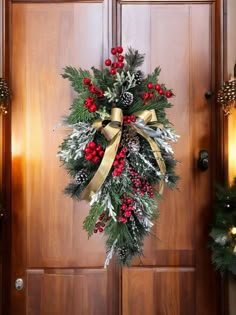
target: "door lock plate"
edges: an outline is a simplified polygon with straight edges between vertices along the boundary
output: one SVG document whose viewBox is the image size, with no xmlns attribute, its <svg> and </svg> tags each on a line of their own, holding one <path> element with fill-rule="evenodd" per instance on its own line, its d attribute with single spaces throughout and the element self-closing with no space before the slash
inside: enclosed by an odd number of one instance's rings
<svg viewBox="0 0 236 315">
<path fill-rule="evenodd" d="M 17 291 L 21 291 L 22 290 L 24 286 L 24 282 L 22 278 L 17 278 L 15 282 L 15 288 Z"/>
</svg>

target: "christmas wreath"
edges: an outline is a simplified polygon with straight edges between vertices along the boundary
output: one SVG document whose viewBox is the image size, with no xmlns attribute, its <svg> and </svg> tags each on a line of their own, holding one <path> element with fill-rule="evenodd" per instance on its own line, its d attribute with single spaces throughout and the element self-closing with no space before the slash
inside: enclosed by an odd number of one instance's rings
<svg viewBox="0 0 236 315">
<path fill-rule="evenodd" d="M 130 47 L 125 55 L 122 47 L 111 48 L 113 61 L 109 59 L 105 60 L 105 69 L 101 70 L 91 67 L 92 72 L 67 66 L 62 76 L 70 81 L 77 95 L 70 108 L 70 114 L 63 119 L 62 123 L 71 129 L 71 133 L 64 139 L 60 146 L 59 157 L 72 179 L 64 191 L 73 198 L 90 201 L 91 209 L 83 224 L 83 228 L 88 232 L 88 236 L 99 233 L 105 233 L 107 237 L 106 241 L 107 257 L 104 265 L 107 266 L 112 256 L 116 254 L 118 262 L 122 265 L 129 265 L 133 257 L 142 255 L 143 239 L 150 231 L 158 215 L 157 202 L 160 198 L 164 185 L 173 188 L 178 178 L 174 170 L 176 163 L 170 142 L 176 142 L 178 137 L 166 116 L 165 109 L 171 107 L 169 100 L 173 95 L 171 90 L 166 89 L 165 85 L 158 82 L 160 68 L 156 68 L 153 73 L 144 77 L 143 73 L 137 69 L 144 62 L 144 56 Z"/>
<path fill-rule="evenodd" d="M 228 271 L 233 274 L 236 274 L 236 178 L 234 184 L 230 187 L 225 188 L 219 185 L 217 187 L 216 198 L 216 202 L 214 208 L 214 216 L 212 225 L 210 233 L 210 237 L 209 246 L 212 251 L 212 261 L 216 269 L 223 273 Z"/>
</svg>

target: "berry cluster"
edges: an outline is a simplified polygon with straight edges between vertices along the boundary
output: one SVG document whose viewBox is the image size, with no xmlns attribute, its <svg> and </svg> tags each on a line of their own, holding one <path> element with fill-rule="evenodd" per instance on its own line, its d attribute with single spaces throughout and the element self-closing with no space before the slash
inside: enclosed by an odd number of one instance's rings
<svg viewBox="0 0 236 315">
<path fill-rule="evenodd" d="M 114 163 L 113 161 L 114 171 L 113 169 L 112 175 L 115 176 L 119 177 L 121 174 L 125 165 L 126 149 L 127 148 L 123 148 L 116 154 L 115 159 Z"/>
<path fill-rule="evenodd" d="M 161 86 L 160 84 L 155 84 L 155 87 L 153 85 L 152 83 L 148 83 L 147 85 L 148 89 L 152 89 L 155 88 L 155 90 L 157 91 L 159 95 L 164 95 L 168 98 L 169 98 L 173 95 L 171 90 L 169 90 L 165 91 Z"/>
<path fill-rule="evenodd" d="M 136 122 L 136 117 L 133 115 L 127 115 L 125 116 L 124 114 L 123 119 L 123 123 L 126 124 L 133 122 Z"/>
<path fill-rule="evenodd" d="M 103 212 L 99 217 L 98 221 L 96 222 L 95 227 L 93 232 L 96 233 L 99 231 L 101 234 L 104 230 L 104 228 L 106 224 L 111 218 L 112 217 L 108 216 L 108 212 Z"/>
<path fill-rule="evenodd" d="M 89 142 L 87 146 L 86 146 L 84 150 L 85 154 L 85 159 L 89 161 L 91 161 L 96 164 L 96 163 L 100 162 L 100 161 L 104 154 L 104 151 L 100 145 L 98 145 L 94 142 Z"/>
<path fill-rule="evenodd" d="M 150 185 L 146 179 L 141 178 L 141 176 L 136 172 L 135 171 L 132 166 L 129 169 L 129 174 L 130 172 L 131 179 L 133 186 L 133 190 L 141 195 L 144 195 L 146 192 L 150 198 L 154 198 L 154 194 L 152 186 Z"/>
<path fill-rule="evenodd" d="M 149 82 L 148 84 L 147 82 L 147 87 L 149 90 L 153 90 L 153 91 L 148 92 L 144 92 L 142 95 L 143 101 L 144 99 L 144 104 L 147 105 L 148 101 L 148 99 L 150 99 L 154 97 L 154 90 L 157 91 L 157 93 L 161 96 L 165 95 L 167 98 L 171 98 L 169 97 L 173 96 L 172 91 L 170 90 L 165 91 L 159 83 L 158 85 L 158 83 L 154 85 L 153 83 Z"/>
<path fill-rule="evenodd" d="M 117 73 L 117 69 L 122 69 L 124 66 L 124 56 L 122 55 L 123 49 L 123 48 L 119 46 L 111 49 L 111 54 L 117 57 L 117 61 L 112 62 L 112 60 L 110 59 L 106 59 L 105 61 L 105 65 L 111 67 L 110 72 L 111 75 L 115 75 Z"/>
<path fill-rule="evenodd" d="M 86 98 L 84 102 L 84 106 L 91 112 L 95 112 L 97 109 L 97 105 L 93 102 L 95 101 L 93 97 L 90 96 Z"/>
<path fill-rule="evenodd" d="M 127 218 L 131 217 L 132 216 L 133 206 L 133 199 L 130 197 L 128 197 L 124 194 L 121 198 L 121 203 L 122 201 L 120 208 L 120 214 L 118 218 L 118 222 L 125 223 L 127 222 Z"/>
<path fill-rule="evenodd" d="M 83 79 L 83 84 L 88 86 L 88 90 L 93 94 L 97 95 L 97 97 L 103 97 L 104 94 L 102 90 L 101 90 L 93 84 L 91 83 L 91 79 L 86 77 L 86 78 Z"/>
</svg>

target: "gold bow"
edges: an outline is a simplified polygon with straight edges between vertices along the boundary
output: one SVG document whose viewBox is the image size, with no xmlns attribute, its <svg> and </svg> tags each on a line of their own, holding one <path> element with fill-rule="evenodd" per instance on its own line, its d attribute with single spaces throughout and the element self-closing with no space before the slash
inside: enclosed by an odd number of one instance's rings
<svg viewBox="0 0 236 315">
<path fill-rule="evenodd" d="M 123 114 L 121 108 L 112 108 L 111 113 L 110 122 L 104 127 L 102 126 L 103 120 L 101 119 L 96 120 L 93 124 L 93 127 L 101 132 L 106 138 L 110 142 L 105 151 L 103 158 L 99 167 L 95 174 L 89 183 L 83 191 L 80 197 L 80 199 L 88 200 L 97 192 L 104 182 L 109 173 L 115 159 L 116 154 L 119 146 L 122 134 Z M 133 124 L 134 130 L 147 140 L 151 147 L 157 163 L 160 169 L 161 175 L 161 179 L 158 192 L 162 194 L 164 186 L 164 180 L 163 180 L 166 170 L 165 164 L 163 159 L 159 148 L 155 141 L 142 130 Z M 154 110 L 145 110 L 134 113 L 134 115 L 142 121 L 145 126 L 150 123 L 154 126 L 161 128 L 163 127 L 162 125 L 157 123 L 157 119 L 156 114 Z"/>
</svg>

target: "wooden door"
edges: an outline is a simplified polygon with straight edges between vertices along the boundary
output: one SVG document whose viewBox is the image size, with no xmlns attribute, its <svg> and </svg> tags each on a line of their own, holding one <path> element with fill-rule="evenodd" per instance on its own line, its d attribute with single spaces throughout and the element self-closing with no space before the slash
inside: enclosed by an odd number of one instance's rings
<svg viewBox="0 0 236 315">
<path fill-rule="evenodd" d="M 146 240 L 144 255 L 141 265 L 138 260 L 133 267 L 122 271 L 122 294 L 123 300 L 122 309 L 124 315 L 135 314 L 163 315 L 192 314 L 206 315 L 211 314 L 217 314 L 217 304 L 209 301 L 216 301 L 217 297 L 216 292 L 217 282 L 210 263 L 209 254 L 206 246 L 209 227 L 211 196 L 213 190 L 212 181 L 212 164 L 206 172 L 201 172 L 197 167 L 197 162 L 200 150 L 207 149 L 212 159 L 215 151 L 212 135 L 212 116 L 213 104 L 205 98 L 205 93 L 213 89 L 214 50 L 213 43 L 212 15 L 214 6 L 210 3 L 198 4 L 174 4 L 168 5 L 155 3 L 151 4 L 128 2 L 123 2 L 120 6 L 120 36 L 125 46 L 131 43 L 146 53 L 147 59 L 144 68 L 145 72 L 150 72 L 158 63 L 162 70 L 160 77 L 169 87 L 173 88 L 176 95 L 174 102 L 175 106 L 170 110 L 169 114 L 174 125 L 180 136 L 178 143 L 173 147 L 179 163 L 177 169 L 181 179 L 178 187 L 180 191 L 165 191 L 164 200 L 160 205 L 160 219 L 155 228 L 155 234 L 158 238 L 150 238 Z"/>
<path fill-rule="evenodd" d="M 57 3 L 17 1 L 11 4 L 11 82 L 13 94 L 12 103 L 12 285 L 11 315 L 134 315 L 144 314 L 173 315 L 217 315 L 217 301 L 216 297 L 218 286 L 210 264 L 209 253 L 206 248 L 212 187 L 213 171 L 211 164 L 208 171 L 200 172 L 196 167 L 199 149 L 207 149 L 213 158 L 215 150 L 212 129 L 212 104 L 204 98 L 204 93 L 214 87 L 213 73 L 214 67 L 213 25 L 214 2 L 186 3 L 130 2 L 112 3 L 117 15 L 111 15 L 112 1 L 106 0 L 93 2 Z M 103 237 L 95 237 L 88 241 L 86 233 L 82 229 L 82 222 L 89 208 L 85 202 L 75 203 L 62 193 L 68 177 L 55 156 L 65 132 L 61 129 L 55 128 L 62 115 L 66 113 L 73 97 L 70 85 L 59 76 L 66 65 L 88 68 L 92 65 L 101 68 L 111 46 L 111 34 L 125 47 L 132 46 L 147 54 L 143 70 L 148 73 L 158 64 L 162 69 L 161 78 L 174 90 L 176 97 L 172 100 L 175 105 L 169 114 L 181 138 L 174 148 L 179 161 L 178 172 L 181 177 L 178 191 L 165 191 L 164 200 L 161 205 L 161 217 L 155 227 L 156 238 L 149 238 L 145 245 L 145 254 L 141 264 L 137 260 L 131 268 L 120 270 L 113 262 L 108 269 L 103 269 L 105 254 Z M 19 291 L 14 288 L 14 281 L 19 278 L 24 280 L 24 289 Z"/>
</svg>

